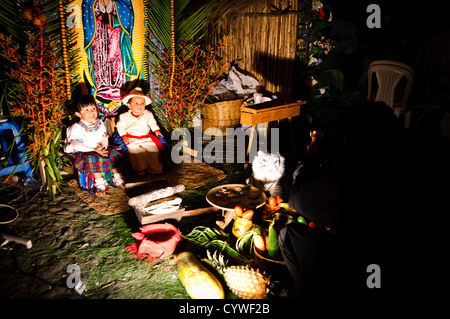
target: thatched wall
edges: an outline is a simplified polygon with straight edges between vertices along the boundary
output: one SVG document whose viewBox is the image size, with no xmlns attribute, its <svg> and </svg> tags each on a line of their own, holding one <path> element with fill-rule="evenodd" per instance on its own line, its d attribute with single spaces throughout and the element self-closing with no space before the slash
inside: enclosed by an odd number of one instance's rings
<svg viewBox="0 0 450 319">
<path fill-rule="evenodd" d="M 213 13 L 210 20 L 207 33 L 209 43 L 216 44 L 227 35 L 232 37 L 220 55 L 227 61 L 236 61 L 238 67 L 254 75 L 266 90 L 273 93 L 279 93 L 281 97 L 291 97 L 297 33 L 297 20 L 298 1 L 281 0 L 235 1 L 230 0 L 226 1 L 219 1 L 219 5 Z"/>
</svg>

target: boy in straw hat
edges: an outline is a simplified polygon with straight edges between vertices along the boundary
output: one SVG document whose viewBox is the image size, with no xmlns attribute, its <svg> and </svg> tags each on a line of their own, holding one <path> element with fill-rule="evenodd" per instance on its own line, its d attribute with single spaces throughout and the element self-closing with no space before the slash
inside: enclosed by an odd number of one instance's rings
<svg viewBox="0 0 450 319">
<path fill-rule="evenodd" d="M 137 87 L 128 94 L 122 98 L 122 102 L 128 106 L 129 110 L 120 116 L 116 126 L 119 134 L 128 148 L 128 157 L 134 171 L 140 175 L 148 173 L 155 174 L 163 174 L 163 166 L 159 159 L 159 152 L 163 150 L 163 146 L 158 137 L 163 137 L 159 127 L 151 111 L 147 110 L 146 106 L 152 102 L 151 98 L 145 95 L 141 88 Z"/>
</svg>

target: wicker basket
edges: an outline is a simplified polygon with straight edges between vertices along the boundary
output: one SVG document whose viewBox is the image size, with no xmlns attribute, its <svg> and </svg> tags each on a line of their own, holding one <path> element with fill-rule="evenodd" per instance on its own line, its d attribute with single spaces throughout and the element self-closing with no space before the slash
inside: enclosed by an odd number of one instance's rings
<svg viewBox="0 0 450 319">
<path fill-rule="evenodd" d="M 219 102 L 212 104 L 207 104 L 203 107 L 202 112 L 202 125 L 204 134 L 208 128 L 208 135 L 227 135 L 226 128 L 235 128 L 239 126 L 240 122 L 241 112 L 240 107 L 244 99 L 238 99 L 236 100 Z"/>
<path fill-rule="evenodd" d="M 286 263 L 284 260 L 274 260 L 264 256 L 260 254 L 257 250 L 255 246 L 253 246 L 253 249 L 255 256 L 253 260 L 253 265 L 257 268 L 264 272 L 272 274 L 270 278 L 275 279 L 281 278 L 289 274 L 289 272 L 287 272 Z"/>
</svg>

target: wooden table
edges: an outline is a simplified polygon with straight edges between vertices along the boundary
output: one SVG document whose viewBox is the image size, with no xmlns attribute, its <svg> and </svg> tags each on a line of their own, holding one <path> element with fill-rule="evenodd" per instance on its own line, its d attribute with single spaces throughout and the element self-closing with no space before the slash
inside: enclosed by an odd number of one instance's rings
<svg viewBox="0 0 450 319">
<path fill-rule="evenodd" d="M 301 101 L 282 99 L 275 99 L 270 101 L 243 107 L 241 111 L 241 116 L 240 123 L 244 125 L 251 125 L 251 131 L 246 156 L 246 161 L 244 167 L 245 170 L 248 165 L 248 157 L 252 144 L 257 124 L 264 123 L 264 135 L 267 136 L 268 122 L 286 119 L 289 119 L 289 125 L 293 149 L 295 154 L 295 145 L 293 137 L 292 118 L 299 115 L 301 107 L 307 101 Z"/>
</svg>

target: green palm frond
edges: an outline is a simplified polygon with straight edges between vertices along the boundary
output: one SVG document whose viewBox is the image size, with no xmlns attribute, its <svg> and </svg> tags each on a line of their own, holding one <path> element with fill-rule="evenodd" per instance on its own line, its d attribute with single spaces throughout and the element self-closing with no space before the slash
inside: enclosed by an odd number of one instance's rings
<svg viewBox="0 0 450 319">
<path fill-rule="evenodd" d="M 0 28 L 0 32 L 6 36 L 11 36 L 14 41 L 20 43 L 26 38 L 26 34 L 21 26 L 21 22 L 19 18 L 21 15 L 19 8 L 18 1 L 16 0 L 2 0 L 2 4 L 0 7 L 0 22 L 1 20 Z"/>
<path fill-rule="evenodd" d="M 2 0 L 2 4 L 0 7 L 0 33 L 7 37 L 11 37 L 12 41 L 15 43 L 25 44 L 27 36 L 22 26 L 22 15 L 17 0 Z M 17 89 L 15 87 L 16 81 L 10 79 L 7 74 L 9 63 L 5 60 L 1 58 L 0 63 L 0 116 L 6 116 L 10 114 L 9 105 L 9 101 L 12 100 Z M 1 51 L 5 48 L 0 48 Z"/>
<path fill-rule="evenodd" d="M 145 64 L 148 71 L 154 75 L 158 72 L 158 69 L 164 68 L 165 59 L 165 55 L 171 52 L 172 48 L 171 17 L 171 0 L 144 0 L 144 4 L 146 9 L 146 28 L 148 33 L 146 37 L 146 48 Z M 198 8 L 193 8 L 190 5 L 190 0 L 174 0 L 175 55 L 179 55 L 182 51 L 185 56 L 189 56 L 186 52 L 186 47 L 191 46 L 193 52 L 194 44 L 201 40 L 204 36 L 201 32 L 205 26 L 215 1 L 210 1 Z M 153 109 L 156 113 L 158 118 L 164 118 L 165 114 L 161 113 L 160 106 L 165 103 L 160 94 L 159 90 L 160 82 L 156 88 L 149 87 L 153 98 Z M 153 79 L 158 82 L 156 78 Z"/>
<path fill-rule="evenodd" d="M 61 0 L 63 7 L 63 19 L 61 22 L 59 7 L 60 3 L 59 0 L 1 0 L 2 4 L 0 7 L 0 32 L 6 36 L 11 36 L 13 42 L 25 46 L 28 40 L 27 32 L 35 33 L 36 36 L 40 30 L 34 26 L 32 22 L 27 20 L 24 15 L 24 8 L 41 7 L 46 18 L 44 31 L 44 35 L 49 38 L 53 45 L 53 50 L 57 52 L 58 63 L 63 69 L 64 65 L 63 57 L 62 24 L 67 20 L 67 6 L 71 0 Z M 3 110 L 7 109 L 7 101 L 14 98 L 14 83 L 9 79 L 2 77 L 0 83 L 0 90 L 2 94 L 0 101 L 0 105 Z M 68 48 L 68 55 L 69 69 L 66 71 L 73 75 L 78 66 L 79 62 L 75 51 Z M 65 29 L 65 35 L 67 39 L 67 46 L 74 42 L 73 36 L 67 26 Z M 0 69 L 4 75 L 3 65 Z M 73 76 L 72 82 L 76 81 Z"/>
<path fill-rule="evenodd" d="M 147 48 L 151 58 L 157 63 L 160 59 L 162 52 L 169 52 L 172 50 L 171 33 L 171 5 L 170 0 L 146 0 L 147 17 L 146 22 L 150 33 L 146 40 Z M 189 42 L 195 39 L 198 40 L 203 36 L 199 34 L 204 28 L 212 6 L 213 1 L 209 2 L 193 12 L 189 11 L 189 6 L 190 0 L 175 0 L 174 5 L 175 35 L 175 49 L 178 53 L 182 48 L 184 42 Z"/>
<path fill-rule="evenodd" d="M 67 22 L 67 7 L 72 0 L 61 0 L 63 8 L 63 18 L 61 22 L 60 9 L 60 0 L 40 0 L 40 3 L 47 17 L 47 23 L 44 32 L 51 40 L 54 45 L 54 50 L 58 52 L 59 62 L 62 68 L 64 68 L 63 54 L 63 50 L 66 49 L 67 51 L 69 65 L 69 69 L 64 71 L 74 74 L 79 64 L 78 52 L 71 49 L 71 44 L 75 42 L 75 37 L 66 26 L 63 28 L 62 24 Z M 62 42 L 63 31 L 67 40 L 65 49 Z M 72 77 L 72 92 L 76 83 L 75 77 Z"/>
</svg>

